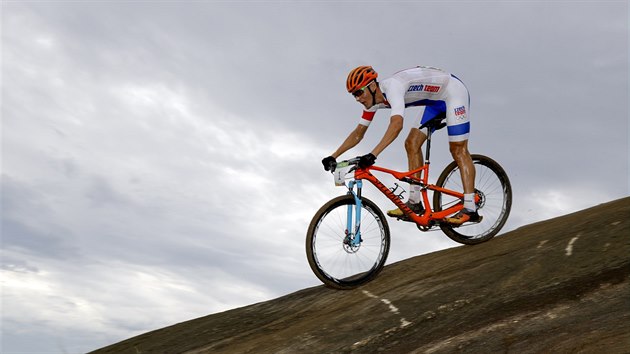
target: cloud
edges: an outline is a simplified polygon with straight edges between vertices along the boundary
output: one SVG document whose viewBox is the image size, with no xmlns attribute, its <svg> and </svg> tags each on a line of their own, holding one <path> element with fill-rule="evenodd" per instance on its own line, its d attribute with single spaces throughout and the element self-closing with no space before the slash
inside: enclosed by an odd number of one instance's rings
<svg viewBox="0 0 630 354">
<path fill-rule="evenodd" d="M 319 160 L 333 151 L 358 122 L 360 108 L 344 90 L 345 75 L 354 65 L 373 64 L 384 77 L 402 68 L 422 64 L 441 66 L 458 74 L 471 89 L 473 129 L 471 149 L 492 156 L 508 170 L 515 191 L 514 208 L 507 229 L 627 195 L 628 168 L 627 101 L 627 21 L 624 3 L 554 3 L 458 4 L 456 12 L 450 4 L 364 3 L 361 17 L 352 1 L 336 4 L 308 3 L 16 3 L 3 5 L 2 206 L 4 300 L 10 310 L 3 312 L 3 351 L 85 351 L 180 321 L 264 300 L 319 283 L 309 270 L 304 253 L 304 236 L 311 217 L 326 200 L 343 193 L 322 170 Z M 421 233 L 411 224 L 392 221 L 391 262 L 457 245 L 438 232 Z M 361 155 L 378 143 L 389 120 L 380 112 L 363 142 L 345 156 Z M 407 168 L 401 137 L 379 157 L 379 163 L 397 169 Z M 432 172 L 435 177 L 450 160 L 445 135 L 437 135 L 434 142 Z M 385 210 L 392 203 L 366 187 L 366 195 Z M 587 13 L 592 22 L 587 27 L 581 22 Z"/>
</svg>

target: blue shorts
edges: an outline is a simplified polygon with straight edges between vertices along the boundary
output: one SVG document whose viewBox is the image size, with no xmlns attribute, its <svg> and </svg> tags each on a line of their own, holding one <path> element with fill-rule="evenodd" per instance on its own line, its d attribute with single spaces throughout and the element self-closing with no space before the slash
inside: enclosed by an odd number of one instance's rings
<svg viewBox="0 0 630 354">
<path fill-rule="evenodd" d="M 446 118 L 449 141 L 454 142 L 468 140 L 470 131 L 469 110 L 470 99 L 468 91 L 464 84 L 453 75 L 447 86 L 447 96 L 444 100 L 436 101 L 431 101 L 421 107 L 414 123 L 414 127 L 419 127 L 426 122 L 437 117 Z M 425 129 L 424 134 L 428 133 Z"/>
</svg>

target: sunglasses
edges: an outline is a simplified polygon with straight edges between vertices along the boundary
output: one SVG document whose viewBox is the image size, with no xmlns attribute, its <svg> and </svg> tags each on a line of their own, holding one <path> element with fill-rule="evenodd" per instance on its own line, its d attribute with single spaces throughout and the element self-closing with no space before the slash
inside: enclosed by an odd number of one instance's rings
<svg viewBox="0 0 630 354">
<path fill-rule="evenodd" d="M 352 91 L 352 95 L 355 97 L 358 97 L 362 95 L 367 87 L 368 86 L 375 81 L 371 81 L 366 85 L 364 87 L 360 88 L 353 92 Z"/>
</svg>

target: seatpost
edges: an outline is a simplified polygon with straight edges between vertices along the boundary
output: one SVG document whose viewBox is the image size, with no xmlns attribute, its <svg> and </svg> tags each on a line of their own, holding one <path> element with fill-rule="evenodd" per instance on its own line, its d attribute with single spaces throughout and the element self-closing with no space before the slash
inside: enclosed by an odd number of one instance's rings
<svg viewBox="0 0 630 354">
<path fill-rule="evenodd" d="M 430 151 L 431 145 L 432 129 L 430 126 L 428 129 L 427 141 L 426 154 L 425 161 L 425 165 L 429 165 L 430 163 Z"/>
</svg>

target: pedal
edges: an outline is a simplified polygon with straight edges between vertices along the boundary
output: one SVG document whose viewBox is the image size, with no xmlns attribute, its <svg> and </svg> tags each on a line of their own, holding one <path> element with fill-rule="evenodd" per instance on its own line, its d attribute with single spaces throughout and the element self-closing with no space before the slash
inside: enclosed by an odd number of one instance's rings
<svg viewBox="0 0 630 354">
<path fill-rule="evenodd" d="M 460 226 L 471 224 L 476 224 L 480 223 L 483 219 L 483 216 L 479 215 L 478 218 L 472 219 L 472 218 L 469 220 L 465 222 L 460 224 L 450 223 L 446 221 L 441 221 L 446 224 L 454 228 L 462 227 Z"/>
<path fill-rule="evenodd" d="M 392 215 L 387 214 L 389 217 L 394 218 L 398 221 L 411 222 L 413 221 L 405 215 L 402 216 Z"/>
</svg>

